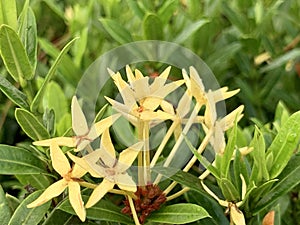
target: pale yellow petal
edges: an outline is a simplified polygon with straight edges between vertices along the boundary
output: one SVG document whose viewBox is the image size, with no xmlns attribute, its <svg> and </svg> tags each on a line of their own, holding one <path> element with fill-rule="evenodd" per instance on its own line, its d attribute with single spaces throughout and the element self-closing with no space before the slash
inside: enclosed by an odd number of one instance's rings
<svg viewBox="0 0 300 225">
<path fill-rule="evenodd" d="M 216 153 L 221 154 L 223 154 L 225 149 L 226 144 L 224 134 L 223 128 L 221 127 L 219 122 L 217 121 L 215 125 L 214 132 L 213 136 L 210 138 L 210 142 Z"/>
<path fill-rule="evenodd" d="M 132 164 L 136 158 L 138 154 L 141 150 L 144 145 L 144 143 L 143 142 L 139 142 L 135 144 L 122 151 L 119 156 L 118 163 L 117 161 L 116 169 L 119 173 L 123 172 L 129 168 Z"/>
<path fill-rule="evenodd" d="M 95 188 L 90 197 L 87 203 L 86 204 L 86 208 L 89 208 L 93 206 L 99 201 L 100 201 L 103 197 L 108 191 L 112 190 L 115 184 L 108 180 L 104 178 L 102 182 Z"/>
<path fill-rule="evenodd" d="M 70 172 L 71 168 L 69 162 L 67 158 L 60 148 L 57 144 L 51 143 L 50 148 L 50 155 L 52 162 L 53 168 L 62 176 L 63 176 L 69 172 Z"/>
<path fill-rule="evenodd" d="M 84 171 L 88 171 L 93 177 L 102 177 L 104 176 L 100 176 L 103 174 L 98 174 L 98 172 L 93 169 L 87 161 L 86 158 L 86 156 L 82 158 L 77 157 L 68 152 L 67 153 L 68 156 L 75 164 L 74 168 L 77 165 L 83 169 Z M 80 173 L 82 172 L 78 171 L 78 175 L 80 175 Z M 96 158 L 94 163 L 96 163 L 97 159 Z M 75 171 L 76 173 L 77 175 L 77 171 Z"/>
<path fill-rule="evenodd" d="M 124 174 L 117 174 L 115 177 L 115 181 L 119 188 L 122 190 L 133 192 L 136 192 L 137 189 L 136 184 L 130 176 L 126 173 Z"/>
<path fill-rule="evenodd" d="M 241 89 L 237 89 L 232 91 L 227 92 L 228 88 L 227 87 L 223 87 L 217 90 L 213 91 L 214 101 L 217 102 L 225 100 L 237 94 L 240 90 Z"/>
<path fill-rule="evenodd" d="M 86 216 L 86 212 L 84 207 L 84 203 L 82 199 L 80 189 L 80 185 L 76 182 L 69 182 L 68 185 L 69 197 L 70 203 L 75 212 L 78 216 L 82 222 L 85 221 Z"/>
<path fill-rule="evenodd" d="M 96 132 L 98 136 L 102 134 L 104 131 L 105 130 L 111 126 L 120 116 L 120 114 L 115 114 L 113 115 L 103 119 L 98 122 L 94 124 L 94 126 L 96 130 Z"/>
<path fill-rule="evenodd" d="M 86 135 L 89 131 L 86 119 L 81 108 L 79 104 L 76 96 L 73 96 L 72 101 L 71 109 L 72 115 L 72 127 L 74 131 L 77 136 L 81 136 Z"/>
<path fill-rule="evenodd" d="M 230 214 L 231 218 L 235 225 L 246 225 L 244 216 L 242 212 L 234 205 L 233 204 L 230 208 Z"/>
<path fill-rule="evenodd" d="M 106 129 L 103 133 L 101 139 L 101 149 L 105 149 L 114 159 L 115 157 L 115 149 L 110 136 L 109 129 Z"/>
<path fill-rule="evenodd" d="M 237 122 L 242 118 L 243 114 L 242 114 L 244 107 L 245 106 L 241 105 L 230 113 L 225 116 L 225 117 L 220 120 L 220 124 L 224 131 L 228 130 L 230 128 L 234 125 L 235 120 L 237 120 Z"/>
<path fill-rule="evenodd" d="M 138 80 L 144 78 L 144 76 L 141 72 L 140 70 L 136 69 L 135 70 L 135 76 L 136 80 Z"/>
<path fill-rule="evenodd" d="M 217 118 L 216 106 L 213 98 L 213 94 L 212 94 L 211 90 L 209 90 L 206 96 L 207 98 L 207 100 L 205 112 L 204 114 L 205 124 L 208 128 L 210 128 L 214 125 Z"/>
<path fill-rule="evenodd" d="M 176 113 L 180 118 L 184 118 L 189 112 L 191 108 L 192 98 L 187 92 L 185 92 L 179 101 L 178 105 L 176 109 Z"/>
<path fill-rule="evenodd" d="M 55 143 L 60 146 L 73 147 L 77 146 L 76 145 L 75 140 L 73 137 L 57 137 L 53 138 L 44 140 L 38 141 L 33 142 L 34 145 L 41 146 L 50 146 L 51 143 Z"/>
<path fill-rule="evenodd" d="M 65 180 L 66 179 L 62 179 L 58 181 L 49 186 L 36 200 L 31 203 L 27 205 L 27 208 L 33 208 L 41 205 L 45 203 L 51 199 L 58 196 L 64 191 L 68 184 Z"/>
<path fill-rule="evenodd" d="M 172 104 L 165 100 L 162 100 L 160 104 L 160 105 L 164 112 L 169 113 L 167 114 L 175 115 L 174 106 Z"/>
<path fill-rule="evenodd" d="M 166 80 L 167 80 L 171 69 L 171 66 L 168 66 L 159 76 L 158 78 L 162 78 Z"/>
<path fill-rule="evenodd" d="M 114 100 L 110 98 L 105 96 L 105 99 L 112 105 L 113 109 L 121 113 L 129 114 L 130 112 L 138 107 L 136 104 L 131 106 L 125 105 Z"/>
<path fill-rule="evenodd" d="M 131 69 L 127 64 L 126 66 L 126 72 L 127 78 L 129 83 L 133 83 L 136 79 Z"/>
<path fill-rule="evenodd" d="M 80 178 L 85 175 L 88 171 L 79 165 L 77 164 L 75 164 L 72 169 L 72 170 L 71 174 L 73 178 Z M 71 155 L 70 153 L 69 155 Z"/>
<path fill-rule="evenodd" d="M 182 69 L 182 75 L 185 82 L 185 84 L 187 88 L 187 91 L 190 95 L 191 93 L 191 82 L 189 77 L 185 69 Z"/>
<path fill-rule="evenodd" d="M 137 80 L 131 84 L 134 90 L 135 98 L 135 100 L 139 101 L 140 100 L 148 96 L 149 96 L 150 92 L 149 83 L 149 77 L 144 77 L 142 78 Z"/>
<path fill-rule="evenodd" d="M 153 97 L 160 98 L 164 98 L 179 87 L 183 84 L 184 84 L 184 80 L 177 80 L 179 81 L 174 81 L 167 84 L 162 87 L 156 91 L 157 92 L 151 93 L 152 98 Z"/>
<path fill-rule="evenodd" d="M 91 143 L 91 140 L 85 139 L 79 139 L 79 141 L 76 148 L 73 150 L 76 152 L 82 151 L 85 147 Z"/>
<path fill-rule="evenodd" d="M 144 108 L 148 110 L 153 111 L 161 104 L 162 100 L 161 98 L 152 97 L 148 97 L 144 99 L 141 103 L 141 104 Z"/>
<path fill-rule="evenodd" d="M 150 92 L 153 93 L 162 87 L 163 87 L 167 80 L 169 75 L 170 69 L 171 71 L 171 66 L 167 67 L 158 77 L 154 78 L 154 79 L 151 85 L 150 86 Z"/>
<path fill-rule="evenodd" d="M 160 120 L 165 121 L 163 120 L 173 119 L 174 117 L 174 115 L 169 114 L 160 110 L 159 110 L 155 112 L 148 111 L 144 111 L 141 113 L 140 114 L 140 119 L 145 121 Z"/>
<path fill-rule="evenodd" d="M 190 79 L 191 93 L 196 99 L 198 103 L 198 104 L 202 105 L 206 103 L 206 98 L 205 89 L 201 79 L 200 78 L 196 70 L 192 67 L 190 69 Z"/>
</svg>

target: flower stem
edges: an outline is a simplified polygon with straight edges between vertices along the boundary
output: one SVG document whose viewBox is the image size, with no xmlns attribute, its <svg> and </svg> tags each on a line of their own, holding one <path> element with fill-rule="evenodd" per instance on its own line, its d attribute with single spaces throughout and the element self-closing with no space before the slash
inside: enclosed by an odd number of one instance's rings
<svg viewBox="0 0 300 225">
<path fill-rule="evenodd" d="M 136 225 L 140 225 L 140 224 L 137 213 L 135 209 L 134 203 L 131 197 L 128 195 L 128 197 L 127 195 L 130 207 L 133 217 L 135 224 Z"/>
<path fill-rule="evenodd" d="M 146 185 L 151 182 L 150 165 L 150 154 L 149 137 L 149 122 L 144 122 L 143 129 L 143 136 L 144 146 L 143 157 L 144 163 L 143 161 L 144 175 L 144 179 L 146 183 Z"/>
</svg>

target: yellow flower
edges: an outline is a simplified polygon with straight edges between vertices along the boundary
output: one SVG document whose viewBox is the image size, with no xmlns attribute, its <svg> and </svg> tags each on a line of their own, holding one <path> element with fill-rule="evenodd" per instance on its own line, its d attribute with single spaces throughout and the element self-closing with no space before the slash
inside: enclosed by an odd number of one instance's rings
<svg viewBox="0 0 300 225">
<path fill-rule="evenodd" d="M 81 221 L 84 221 L 86 216 L 86 212 L 84 207 L 84 203 L 81 196 L 80 189 L 80 184 L 79 186 L 80 179 L 87 171 L 83 169 L 79 166 L 75 164 L 72 169 L 67 158 L 63 153 L 59 146 L 53 142 L 50 145 L 50 154 L 54 170 L 58 172 L 61 175 L 62 179 L 54 183 L 47 188 L 36 200 L 26 206 L 30 208 L 36 207 L 43 204 L 53 198 L 58 196 L 63 193 L 66 188 L 68 188 L 69 198 L 71 205 Z"/>
<path fill-rule="evenodd" d="M 137 191 L 136 184 L 128 173 L 126 172 L 132 164 L 136 158 L 143 146 L 143 142 L 139 142 L 124 150 L 119 154 L 119 158 L 117 160 L 116 157 L 115 150 L 113 145 L 109 133 L 108 129 L 104 131 L 104 132 L 101 138 L 101 144 L 100 149 L 96 150 L 81 158 L 68 154 L 71 159 L 77 164 L 88 171 L 92 176 L 97 177 L 103 177 L 103 181 L 95 188 L 88 201 L 86 205 L 86 209 L 95 205 L 108 191 L 112 190 L 115 184 L 122 190 L 133 192 Z"/>
<path fill-rule="evenodd" d="M 184 83 L 182 80 L 168 83 L 166 84 L 167 80 L 171 67 L 169 67 L 162 72 L 159 76 L 155 78 L 153 82 L 149 85 L 149 77 L 147 76 L 144 77 L 140 71 L 136 69 L 134 75 L 129 66 L 126 66 L 126 72 L 129 84 L 123 80 L 120 73 L 115 73 L 111 72 L 111 76 L 115 83 L 122 97 L 124 104 L 121 103 L 107 97 L 106 98 L 111 104 L 113 108 L 124 115 L 129 121 L 135 125 L 137 124 L 137 120 L 140 119 L 146 121 L 150 121 L 171 119 L 173 116 L 161 110 L 154 111 L 163 103 L 165 97 L 176 89 Z"/>
<path fill-rule="evenodd" d="M 82 110 L 75 95 L 72 100 L 71 110 L 72 114 L 72 126 L 74 133 L 77 135 L 73 137 L 57 137 L 50 139 L 38 141 L 33 142 L 34 145 L 43 146 L 49 146 L 53 142 L 60 146 L 75 147 L 75 151 L 79 151 L 83 150 L 86 146 L 100 135 L 101 135 L 106 128 L 110 127 L 115 120 L 120 116 L 118 115 L 114 115 L 106 118 L 92 125 L 91 128 L 88 128 L 87 122 Z"/>
</svg>

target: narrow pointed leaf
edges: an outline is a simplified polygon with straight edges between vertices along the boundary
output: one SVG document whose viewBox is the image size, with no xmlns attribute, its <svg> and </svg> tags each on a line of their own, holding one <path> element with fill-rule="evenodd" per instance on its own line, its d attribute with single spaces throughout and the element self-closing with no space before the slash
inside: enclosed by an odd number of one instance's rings
<svg viewBox="0 0 300 225">
<path fill-rule="evenodd" d="M 32 103 L 30 107 L 31 109 L 31 111 L 37 111 L 39 107 L 41 101 L 44 95 L 44 93 L 49 82 L 52 78 L 58 66 L 62 60 L 64 55 L 66 54 L 71 47 L 72 45 L 78 38 L 74 38 L 64 47 L 54 62 L 46 76 L 44 81 L 38 92 L 34 98 Z"/>
<path fill-rule="evenodd" d="M 141 8 L 139 5 L 139 2 L 134 0 L 127 0 L 127 2 L 129 6 L 134 13 L 136 15 L 141 19 L 143 19 L 145 14 L 145 13 Z"/>
<path fill-rule="evenodd" d="M 201 19 L 191 24 L 184 29 L 182 31 L 173 41 L 179 44 L 183 43 L 184 42 L 198 30 L 203 26 L 209 22 L 209 20 L 205 19 Z"/>
<path fill-rule="evenodd" d="M 22 148 L 5 145 L 0 144 L 0 174 L 6 174 L 4 175 L 15 174 L 35 174 L 46 173 L 45 169 L 44 171 L 45 166 L 43 162 L 33 154 L 27 150 Z"/>
<path fill-rule="evenodd" d="M 128 43 L 133 41 L 133 39 L 129 31 L 121 25 L 115 21 L 110 19 L 100 19 L 100 21 L 102 24 L 104 28 L 111 36 L 114 39 L 119 43 L 122 44 Z"/>
<path fill-rule="evenodd" d="M 25 109 L 29 109 L 29 105 L 26 99 L 27 99 L 26 95 L 22 92 L 19 90 L 13 85 L 5 78 L 1 76 L 0 77 L 0 90 L 14 103 L 18 106 Z"/>
<path fill-rule="evenodd" d="M 32 79 L 34 74 L 24 47 L 18 35 L 14 29 L 6 25 L 2 25 L 0 29 L 0 49 L 2 58 L 6 68 L 10 74 L 17 82 L 23 79 L 29 80 Z"/>
<path fill-rule="evenodd" d="M 221 189 L 223 194 L 227 201 L 232 202 L 237 202 L 235 201 L 240 200 L 240 196 L 238 191 L 234 185 L 230 180 L 223 178 L 222 178 L 219 183 L 219 185 Z"/>
<path fill-rule="evenodd" d="M 39 140 L 47 139 L 49 138 L 49 134 L 47 130 L 46 129 L 32 113 L 24 109 L 16 109 L 15 112 L 15 116 L 17 121 L 21 127 L 24 132 L 31 138 L 36 141 Z"/>
<path fill-rule="evenodd" d="M 8 202 L 5 195 L 4 191 L 1 185 L 0 186 L 0 212 L 1 224 L 3 225 L 7 225 L 11 217 L 11 213 Z"/>
<path fill-rule="evenodd" d="M 160 223 L 175 224 L 184 224 L 189 223 L 208 217 L 210 217 L 206 210 L 200 206 L 195 204 L 187 203 L 180 203 L 182 204 L 177 204 L 171 205 L 164 207 L 150 215 L 148 219 L 149 221 L 154 222 Z"/>
<path fill-rule="evenodd" d="M 50 206 L 51 202 L 46 203 L 38 207 L 32 208 L 31 209 L 27 208 L 27 205 L 37 198 L 41 193 L 43 191 L 37 191 L 28 196 L 25 200 L 23 200 L 14 213 L 10 221 L 9 220 L 9 225 L 21 225 L 19 224 L 26 225 L 34 225 L 39 223 L 43 218 L 48 210 Z"/>
<path fill-rule="evenodd" d="M 157 15 L 151 13 L 147 15 L 143 23 L 144 35 L 145 39 L 152 40 L 162 40 L 163 38 L 163 25 L 160 19 Z"/>
</svg>

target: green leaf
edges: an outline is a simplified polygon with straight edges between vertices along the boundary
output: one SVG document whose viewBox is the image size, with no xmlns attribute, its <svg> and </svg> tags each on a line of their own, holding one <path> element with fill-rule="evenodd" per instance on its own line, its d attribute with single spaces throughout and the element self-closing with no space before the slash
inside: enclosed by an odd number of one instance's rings
<svg viewBox="0 0 300 225">
<path fill-rule="evenodd" d="M 208 23 L 210 21 L 207 19 L 201 19 L 195 22 L 194 22 L 182 30 L 182 31 L 173 41 L 179 44 L 182 44 L 184 42 L 198 30 L 204 25 Z"/>
<path fill-rule="evenodd" d="M 5 78 L 1 76 L 0 77 L 0 90 L 14 103 L 20 107 L 25 109 L 29 109 L 29 105 L 26 99 L 27 99 L 27 97 L 24 93 L 19 90 L 13 85 Z"/>
<path fill-rule="evenodd" d="M 152 13 L 148 13 L 143 22 L 144 38 L 150 40 L 163 40 L 163 25 L 159 17 L 156 15 Z"/>
<path fill-rule="evenodd" d="M 35 174 L 46 173 L 44 163 L 37 157 L 33 154 L 27 150 L 23 148 L 16 147 L 0 144 L 0 174 L 10 175 L 21 174 Z"/>
<path fill-rule="evenodd" d="M 263 67 L 260 71 L 262 73 L 270 71 L 279 67 L 280 67 L 286 63 L 291 60 L 293 60 L 300 56 L 300 49 L 298 48 L 296 48 L 286 53 L 273 61 L 268 65 Z"/>
<path fill-rule="evenodd" d="M 80 38 L 79 39 L 74 45 L 74 64 L 78 67 L 82 66 L 81 65 L 82 57 L 83 57 L 86 50 L 88 39 L 88 35 L 89 31 L 88 27 L 85 27 L 85 28 L 81 30 L 79 34 Z"/>
<path fill-rule="evenodd" d="M 111 37 L 119 43 L 122 44 L 128 43 L 133 41 L 133 39 L 129 31 L 117 22 L 115 21 L 114 20 L 101 18 L 100 21 L 102 24 L 104 28 L 111 36 Z"/>
<path fill-rule="evenodd" d="M 49 206 L 50 208 L 51 201 L 48 202 L 38 207 L 32 208 L 31 209 L 27 208 L 27 205 L 35 200 L 42 192 L 43 191 L 37 191 L 28 196 L 25 200 L 23 200 L 14 213 L 10 221 L 9 220 L 9 225 L 21 225 L 19 224 L 26 225 L 37 225 L 43 218 L 48 210 Z"/>
<path fill-rule="evenodd" d="M 24 109 L 21 109 L 19 108 L 15 110 L 15 116 L 17 121 L 21 127 L 24 132 L 32 139 L 36 141 L 37 140 L 41 140 L 50 138 L 49 134 L 46 129 L 32 113 Z"/>
<path fill-rule="evenodd" d="M 6 194 L 6 199 L 8 203 L 11 213 L 12 214 L 16 209 L 19 205 L 20 204 L 20 200 L 14 196 L 7 193 Z"/>
<path fill-rule="evenodd" d="M 153 213 L 148 217 L 148 220 L 152 222 L 162 223 L 173 224 L 184 224 L 196 221 L 210 216 L 205 209 L 200 206 L 195 204 L 186 203 L 183 203 L 179 204 L 175 204 L 164 207 Z"/>
<path fill-rule="evenodd" d="M 78 217 L 60 210 L 54 209 L 48 216 L 47 218 L 42 225 L 68 225 L 77 224 L 81 224 L 80 219 L 79 221 Z M 88 222 L 84 223 L 85 224 Z"/>
<path fill-rule="evenodd" d="M 168 24 L 169 21 L 172 16 L 177 8 L 179 3 L 179 1 L 175 0 L 167 0 L 169 1 L 164 1 L 163 5 L 159 8 L 157 14 L 160 19 L 163 23 L 164 24 Z"/>
<path fill-rule="evenodd" d="M 4 191 L 1 185 L 0 186 L 0 211 L 1 225 L 7 225 L 11 217 L 11 213 L 8 202 L 5 195 Z"/>
<path fill-rule="evenodd" d="M 41 101 L 44 95 L 44 93 L 49 82 L 52 78 L 58 66 L 62 60 L 64 55 L 66 54 L 71 47 L 72 45 L 78 38 L 74 38 L 64 47 L 57 57 L 47 74 L 45 78 L 43 83 L 38 92 L 34 98 L 32 103 L 30 107 L 31 109 L 31 111 L 37 111 L 39 107 Z"/>
<path fill-rule="evenodd" d="M 59 122 L 65 114 L 69 111 L 69 107 L 68 102 L 66 98 L 65 94 L 62 89 L 57 83 L 52 81 L 48 83 L 45 94 L 43 100 L 44 109 L 53 109 L 54 111 L 56 123 L 60 123 Z M 58 100 L 59 98 L 59 102 Z"/>
<path fill-rule="evenodd" d="M 165 177 L 169 178 L 179 183 L 184 186 L 201 193 L 207 194 L 203 189 L 201 184 L 199 178 L 189 173 L 182 171 L 182 170 L 170 167 L 154 166 L 156 167 L 151 168 L 152 171 L 162 175 Z"/>
<path fill-rule="evenodd" d="M 277 177 L 282 171 L 287 164 L 291 157 L 299 142 L 300 136 L 300 111 L 298 111 L 290 116 L 288 120 L 284 123 L 279 132 L 276 136 L 270 147 L 269 147 L 267 151 L 267 155 L 272 154 L 273 156 L 273 160 L 271 169 L 269 173 L 270 173 L 270 177 L 271 179 Z"/>
<path fill-rule="evenodd" d="M 0 25 L 2 24 L 6 24 L 13 28 L 15 30 L 17 30 L 18 25 L 17 20 L 17 14 L 16 1 L 14 0 L 1 0 L 0 3 Z"/>
<path fill-rule="evenodd" d="M 24 186 L 29 185 L 34 188 L 38 190 L 45 189 L 51 184 L 50 181 L 49 176 L 47 176 L 43 174 L 18 174 L 20 175 L 15 175 L 19 182 Z"/>
<path fill-rule="evenodd" d="M 225 178 L 222 178 L 219 183 L 219 185 L 222 191 L 222 193 L 227 201 L 232 202 L 238 202 L 236 201 L 240 200 L 240 195 L 237 189 L 231 181 Z"/>
<path fill-rule="evenodd" d="M 274 203 L 282 196 L 286 194 L 291 190 L 297 185 L 300 183 L 300 154 L 297 154 L 296 156 L 291 159 L 286 167 L 282 172 L 279 177 L 279 181 L 269 192 L 265 192 L 262 194 L 262 198 L 260 200 L 256 205 L 256 207 L 253 212 L 255 214 L 259 212 Z"/>
<path fill-rule="evenodd" d="M 202 165 L 211 172 L 212 175 L 218 179 L 220 179 L 219 173 L 217 169 L 203 156 L 197 152 L 197 151 L 186 136 L 184 137 L 187 144 L 189 148 L 193 153 Z"/>
<path fill-rule="evenodd" d="M 18 32 L 21 40 L 25 48 L 26 52 L 34 73 L 37 63 L 37 29 L 35 16 L 32 10 L 29 6 L 29 0 L 27 0 L 24 4 L 23 10 L 22 11 L 19 17 L 19 28 Z"/>
<path fill-rule="evenodd" d="M 13 78 L 17 81 L 23 82 L 23 79 L 29 80 L 32 79 L 34 74 L 27 55 L 24 47 L 18 35 L 14 29 L 6 25 L 2 25 L 0 28 L 0 49 L 2 58 L 7 70 Z"/>
<path fill-rule="evenodd" d="M 141 8 L 139 5 L 139 2 L 134 0 L 127 0 L 127 2 L 129 6 L 134 13 L 136 15 L 141 19 L 143 19 L 145 14 L 145 13 Z"/>
<path fill-rule="evenodd" d="M 231 130 L 228 135 L 229 135 L 228 141 L 225 148 L 223 156 L 219 156 L 221 157 L 216 159 L 221 159 L 221 166 L 220 170 L 221 174 L 221 178 L 226 178 L 228 177 L 229 169 L 230 164 L 236 144 L 237 132 L 237 125 L 236 122 L 234 126 Z"/>
<path fill-rule="evenodd" d="M 96 205 L 91 208 L 87 209 L 87 218 L 95 220 L 104 221 L 118 222 L 122 221 L 122 223 L 127 224 L 131 224 L 133 223 L 130 217 L 127 216 L 121 213 L 121 208 L 120 208 L 112 203 L 103 199 L 96 204 Z M 76 215 L 68 200 L 66 200 L 57 208 L 71 214 Z M 82 196 L 82 197 L 85 203 L 87 201 L 89 197 L 87 196 Z"/>
</svg>

